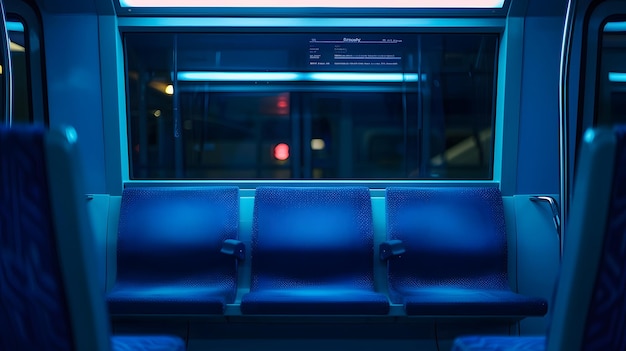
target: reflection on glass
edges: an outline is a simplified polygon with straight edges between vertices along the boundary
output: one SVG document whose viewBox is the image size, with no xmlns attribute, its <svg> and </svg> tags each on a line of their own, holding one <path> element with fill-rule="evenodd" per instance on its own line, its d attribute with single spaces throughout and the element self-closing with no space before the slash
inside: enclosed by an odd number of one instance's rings
<svg viewBox="0 0 626 351">
<path fill-rule="evenodd" d="M 125 37 L 128 97 L 129 147 L 132 179 L 141 179 L 488 179 L 492 177 L 494 84 L 497 35 L 467 34 L 409 34 L 343 33 L 271 34 L 127 33 Z"/>
</svg>

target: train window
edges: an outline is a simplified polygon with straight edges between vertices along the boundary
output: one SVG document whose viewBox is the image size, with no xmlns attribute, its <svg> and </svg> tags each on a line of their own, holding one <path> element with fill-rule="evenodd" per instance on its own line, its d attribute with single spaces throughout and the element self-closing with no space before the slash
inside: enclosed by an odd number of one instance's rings
<svg viewBox="0 0 626 351">
<path fill-rule="evenodd" d="M 127 83 L 130 179 L 492 179 L 496 59 L 498 35 L 494 34 L 340 33 L 124 33 Z"/>
<path fill-rule="evenodd" d="M 27 123 L 32 122 L 32 116 L 30 107 L 28 86 L 27 65 L 26 48 L 25 23 L 18 18 L 10 16 L 7 19 L 7 27 L 10 43 L 11 63 L 12 67 L 13 87 L 13 121 L 18 123 L 23 122 Z"/>
<path fill-rule="evenodd" d="M 602 42 L 600 60 L 600 82 L 597 97 L 597 108 L 598 110 L 596 123 L 602 125 L 620 123 L 626 123 L 626 22 L 614 21 L 606 24 L 602 36 Z"/>
<path fill-rule="evenodd" d="M 17 123 L 35 123 L 44 125 L 48 124 L 46 93 L 45 66 L 43 54 L 43 32 L 40 13 L 28 2 L 10 1 L 4 3 L 7 16 L 7 31 L 10 42 L 11 73 L 13 84 L 12 94 L 13 100 L 13 109 L 12 120 Z"/>
</svg>

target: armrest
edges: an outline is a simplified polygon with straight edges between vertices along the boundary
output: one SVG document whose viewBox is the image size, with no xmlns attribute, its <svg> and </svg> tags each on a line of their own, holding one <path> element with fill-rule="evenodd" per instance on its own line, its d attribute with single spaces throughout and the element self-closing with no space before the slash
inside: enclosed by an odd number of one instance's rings
<svg viewBox="0 0 626 351">
<path fill-rule="evenodd" d="M 397 239 L 395 240 L 388 240 L 381 243 L 379 247 L 379 256 L 381 261 L 386 261 L 391 258 L 399 256 L 406 252 L 405 247 L 402 241 Z"/>
<path fill-rule="evenodd" d="M 229 255 L 233 256 L 242 261 L 245 259 L 245 247 L 244 243 L 238 240 L 232 239 L 226 239 L 223 243 L 220 252 Z"/>
</svg>

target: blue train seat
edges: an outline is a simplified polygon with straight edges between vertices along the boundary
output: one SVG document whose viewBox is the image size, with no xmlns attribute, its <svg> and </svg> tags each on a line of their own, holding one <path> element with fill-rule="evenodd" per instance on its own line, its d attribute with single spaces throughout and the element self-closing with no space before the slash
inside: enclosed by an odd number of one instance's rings
<svg viewBox="0 0 626 351">
<path fill-rule="evenodd" d="M 115 285 L 108 295 L 109 309 L 112 314 L 136 315 L 153 314 L 222 314 L 226 305 L 235 299 L 237 280 L 237 259 L 244 259 L 242 249 L 233 251 L 233 242 L 237 242 L 239 223 L 239 189 L 235 187 L 207 187 L 198 188 L 127 188 L 123 191 L 120 211 L 117 247 L 117 272 Z"/>
<path fill-rule="evenodd" d="M 145 337 L 125 336 L 109 338 L 110 327 L 102 288 L 98 283 L 93 240 L 80 178 L 74 164 L 77 158 L 75 130 L 67 127 L 61 132 L 47 132 L 37 127 L 21 127 L 9 129 L 0 128 L 0 310 L 0 350 L 87 350 L 91 351 L 112 350 L 184 350 L 184 343 L 180 338 L 165 336 Z"/>
<path fill-rule="evenodd" d="M 512 318 L 545 315 L 548 306 L 544 299 L 527 297 L 510 291 L 507 272 L 507 241 L 502 200 L 499 190 L 495 188 L 427 188 L 392 187 L 387 189 L 386 196 L 387 231 L 388 241 L 381 245 L 381 259 L 388 260 L 388 278 L 390 299 L 395 303 L 404 304 L 407 315 L 449 315 L 504 316 Z M 389 256 L 389 250 L 395 247 L 397 251 Z"/>
<path fill-rule="evenodd" d="M 250 292 L 242 297 L 241 310 L 244 314 L 371 315 L 387 314 L 389 310 L 388 298 L 374 290 L 373 269 L 373 235 L 371 202 L 368 188 L 362 187 L 309 188 L 259 187 L 256 191 L 253 217 L 251 285 Z"/>
<path fill-rule="evenodd" d="M 626 350 L 624 331 L 626 320 L 626 207 L 626 126 L 620 126 L 613 130 L 606 128 L 586 131 L 579 156 L 572 202 L 569 217 L 559 278 L 552 305 L 547 337 L 517 337 L 467 336 L 456 339 L 453 347 L 454 351 L 484 350 Z"/>
</svg>

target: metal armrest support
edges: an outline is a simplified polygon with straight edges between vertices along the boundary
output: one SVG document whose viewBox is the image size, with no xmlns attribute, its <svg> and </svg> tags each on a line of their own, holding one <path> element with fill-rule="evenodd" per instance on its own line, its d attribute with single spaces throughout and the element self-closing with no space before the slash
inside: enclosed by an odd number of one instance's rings
<svg viewBox="0 0 626 351">
<path fill-rule="evenodd" d="M 243 261 L 245 258 L 245 244 L 239 240 L 231 239 L 226 239 L 223 243 L 220 252 L 229 255 L 236 257 L 238 260 Z"/>
</svg>

